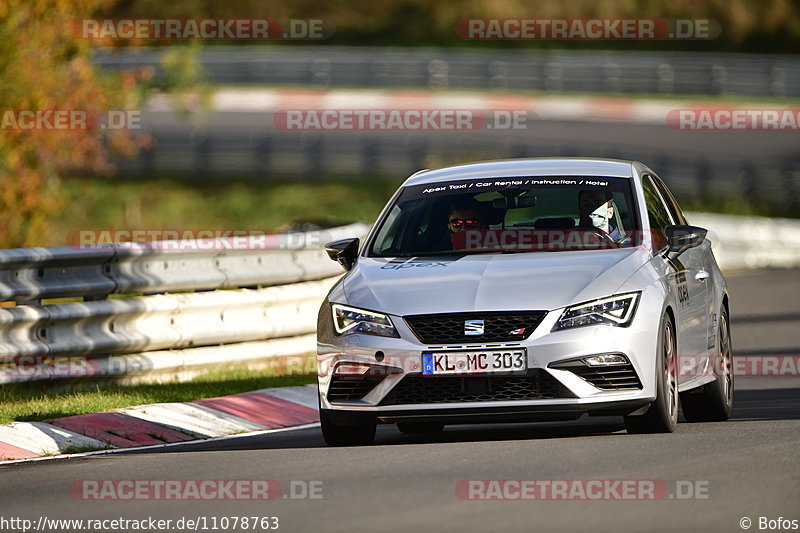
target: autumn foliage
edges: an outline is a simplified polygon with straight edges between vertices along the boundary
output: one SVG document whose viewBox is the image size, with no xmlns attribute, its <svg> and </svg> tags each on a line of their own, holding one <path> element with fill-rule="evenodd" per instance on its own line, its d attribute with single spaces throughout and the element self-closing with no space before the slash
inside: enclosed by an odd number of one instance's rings
<svg viewBox="0 0 800 533">
<path fill-rule="evenodd" d="M 104 12 L 114 3 L 110 0 L 3 0 L 0 4 L 0 105 L 3 111 L 40 110 L 84 110 L 95 112 L 138 109 L 142 95 L 137 86 L 137 75 L 133 73 L 120 74 L 99 72 L 90 59 L 93 43 L 80 38 L 69 30 L 74 20 Z M 50 221 L 61 206 L 59 178 L 69 172 L 108 174 L 113 170 L 108 161 L 111 153 L 134 154 L 141 140 L 135 130 L 101 131 L 95 128 L 73 129 L 17 129 L 0 127 L 0 247 L 19 247 L 39 245 L 46 241 Z"/>
</svg>

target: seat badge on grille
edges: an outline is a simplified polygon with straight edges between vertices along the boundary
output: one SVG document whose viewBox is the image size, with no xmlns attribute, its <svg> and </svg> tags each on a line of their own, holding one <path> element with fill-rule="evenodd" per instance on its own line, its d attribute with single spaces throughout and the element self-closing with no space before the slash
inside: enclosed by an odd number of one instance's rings
<svg viewBox="0 0 800 533">
<path fill-rule="evenodd" d="M 465 320 L 464 325 L 464 334 L 467 336 L 478 336 L 484 334 L 484 320 Z"/>
</svg>

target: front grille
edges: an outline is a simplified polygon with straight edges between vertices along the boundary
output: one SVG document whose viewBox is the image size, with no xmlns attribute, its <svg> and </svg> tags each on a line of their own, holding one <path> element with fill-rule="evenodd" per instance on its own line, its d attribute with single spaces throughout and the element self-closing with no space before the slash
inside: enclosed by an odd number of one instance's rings
<svg viewBox="0 0 800 533">
<path fill-rule="evenodd" d="M 573 397 L 571 393 L 546 371 L 532 370 L 525 376 L 515 376 L 447 377 L 439 376 L 434 377 L 408 376 L 402 379 L 382 401 L 380 405 L 398 405 L 413 404 L 524 400 L 536 400 Z"/>
<path fill-rule="evenodd" d="M 589 366 L 582 362 L 578 364 L 574 362 L 549 365 L 552 368 L 558 368 L 568 370 L 572 372 L 594 386 L 602 390 L 619 390 L 642 389 L 642 385 L 633 367 L 630 363 L 626 364 L 603 366 Z"/>
<path fill-rule="evenodd" d="M 415 315 L 405 317 L 406 321 L 419 340 L 427 344 L 506 342 L 521 341 L 527 338 L 539 324 L 545 315 L 546 311 L 526 311 L 524 312 L 479 312 Z M 465 322 L 469 320 L 484 320 L 484 333 L 480 335 L 465 335 Z"/>
<path fill-rule="evenodd" d="M 383 380 L 385 376 L 334 376 L 331 381 L 327 396 L 328 402 L 360 400 L 371 391 Z"/>
</svg>

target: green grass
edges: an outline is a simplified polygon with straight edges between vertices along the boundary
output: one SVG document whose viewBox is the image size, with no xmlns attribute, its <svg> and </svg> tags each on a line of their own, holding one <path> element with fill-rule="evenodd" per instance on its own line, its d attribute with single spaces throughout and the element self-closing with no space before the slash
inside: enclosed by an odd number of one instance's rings
<svg viewBox="0 0 800 533">
<path fill-rule="evenodd" d="M 310 182 L 265 180 L 261 181 L 197 181 L 166 179 L 66 178 L 62 183 L 64 209 L 53 222 L 53 229 L 40 245 L 67 245 L 70 233 L 79 230 L 150 230 L 154 229 L 191 230 L 254 230 L 271 232 L 284 230 L 295 224 L 314 223 L 323 226 L 333 226 L 358 221 L 372 222 L 400 184 L 401 178 L 396 181 L 372 178 Z"/>
<path fill-rule="evenodd" d="M 115 385 L 96 385 L 92 388 L 60 393 L 51 393 L 47 384 L 25 384 L 3 385 L 0 389 L 0 423 L 9 423 L 13 421 L 37 421 L 80 414 L 106 411 L 118 408 L 151 403 L 188 401 L 250 391 L 264 388 L 299 385 L 314 383 L 316 378 L 311 376 L 277 377 L 271 370 L 255 371 L 242 368 L 205 373 L 188 382 L 129 386 Z"/>
<path fill-rule="evenodd" d="M 703 200 L 696 198 L 678 198 L 681 208 L 687 212 L 697 212 L 716 213 L 747 216 L 798 217 L 797 211 L 793 210 L 791 206 L 781 207 L 767 201 L 756 199 L 748 200 L 742 195 L 728 195 L 718 195 L 712 200 Z"/>
<path fill-rule="evenodd" d="M 85 445 L 81 446 L 71 445 L 66 445 L 60 450 L 62 454 L 71 454 L 89 452 L 108 449 L 112 449 L 110 445 Z M 57 454 L 48 453 L 47 454 L 43 454 L 43 456 L 53 456 Z"/>
</svg>

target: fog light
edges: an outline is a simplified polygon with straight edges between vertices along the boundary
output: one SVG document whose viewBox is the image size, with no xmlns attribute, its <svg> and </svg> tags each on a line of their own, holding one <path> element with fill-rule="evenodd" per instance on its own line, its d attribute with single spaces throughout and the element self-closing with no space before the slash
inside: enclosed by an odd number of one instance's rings
<svg viewBox="0 0 800 533">
<path fill-rule="evenodd" d="M 584 362 L 590 366 L 600 366 L 621 365 L 628 364 L 628 361 L 626 357 L 620 354 L 601 354 L 583 358 Z"/>
<path fill-rule="evenodd" d="M 369 371 L 370 367 L 369 365 L 356 363 L 339 363 L 336 367 L 333 374 L 340 375 L 364 375 Z"/>
</svg>

